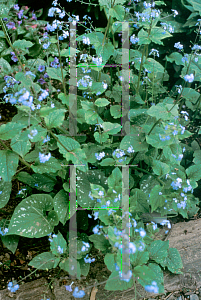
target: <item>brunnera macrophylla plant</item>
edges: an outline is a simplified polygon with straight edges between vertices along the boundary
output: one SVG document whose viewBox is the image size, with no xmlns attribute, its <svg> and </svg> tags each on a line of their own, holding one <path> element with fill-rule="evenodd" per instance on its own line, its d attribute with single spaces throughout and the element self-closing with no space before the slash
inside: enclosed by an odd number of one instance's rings
<svg viewBox="0 0 201 300">
<path fill-rule="evenodd" d="M 85 22 L 90 22 L 90 16 L 84 16 L 86 34 L 77 35 L 75 24 L 79 24 L 79 16 L 69 16 L 68 23 L 61 20 L 69 14 L 54 0 L 48 16 L 53 18 L 52 24 L 38 20 L 41 12 L 32 13 L 27 8 L 11 2 L 8 6 L 3 6 L 0 21 L 0 36 L 2 44 L 0 63 L 0 91 L 3 95 L 2 102 L 14 105 L 17 109 L 17 113 L 10 122 L 0 125 L 0 142 L 3 148 L 0 152 L 0 209 L 8 203 L 12 187 L 12 181 L 16 178 L 26 186 L 16 195 L 22 198 L 10 220 L 1 219 L 1 237 L 3 242 L 11 251 L 15 252 L 20 237 L 37 238 L 48 236 L 50 243 L 50 250 L 33 258 L 29 265 L 38 269 L 49 269 L 59 267 L 80 280 L 81 275 L 87 276 L 91 264 L 97 260 L 90 256 L 92 245 L 105 254 L 104 261 L 111 274 L 106 283 L 105 290 L 126 290 L 135 285 L 135 279 L 149 292 L 164 293 L 162 270 L 166 268 L 174 274 L 182 274 L 182 260 L 176 248 L 169 248 L 169 241 L 154 240 L 154 233 L 158 231 L 156 223 L 171 226 L 167 218 L 180 214 L 187 219 L 198 211 L 198 199 L 193 194 L 193 190 L 198 186 L 197 181 L 201 179 L 200 162 L 200 148 L 193 152 L 193 163 L 188 167 L 181 163 L 186 151 L 193 151 L 191 147 L 181 142 L 192 135 L 186 128 L 190 121 L 189 111 L 197 113 L 200 106 L 200 95 L 198 90 L 201 61 L 198 42 L 200 38 L 200 18 L 193 25 L 198 36 L 190 54 L 185 53 L 180 40 L 174 44 L 175 52 L 165 57 L 166 63 L 174 63 L 181 67 L 182 84 L 174 87 L 174 92 L 169 93 L 165 84 L 169 79 L 169 74 L 160 60 L 160 52 L 156 49 L 158 45 L 163 45 L 163 40 L 174 36 L 174 18 L 179 12 L 172 10 L 171 19 L 167 21 L 160 8 L 165 2 L 130 1 L 127 5 L 124 0 L 105 1 L 99 0 L 100 9 L 104 11 L 108 21 L 106 28 L 88 29 Z M 91 215 L 86 213 L 88 219 L 97 220 L 97 224 L 93 229 L 91 234 L 77 232 L 76 247 L 72 253 L 70 231 L 64 236 L 60 231 L 55 229 L 59 224 L 64 226 L 76 212 L 78 206 L 92 211 Z M 151 215 L 154 211 L 162 216 L 144 225 L 143 214 Z M 72 295 L 76 298 L 82 298 L 85 292 L 76 287 Z M 116 33 L 122 33 L 122 42 L 127 43 L 126 47 L 115 41 Z M 8 287 L 12 293 L 19 288 L 18 283 L 11 282 Z M 69 197 L 76 189 L 76 206 Z M 105 71 L 108 64 L 117 65 L 109 72 Z M 194 0 L 187 0 L 195 10 Z M 26 167 L 27 171 L 20 169 L 19 162 Z M 134 9 L 133 15 L 129 9 L 131 3 Z M 72 292 L 71 286 L 66 286 L 67 291 Z M 76 177 L 73 177 L 73 165 Z M 4 141 L 9 141 L 9 148 Z M 75 99 L 78 103 L 75 110 Z M 129 257 L 129 263 L 124 259 Z M 184 104 L 188 111 L 183 109 Z"/>
</svg>

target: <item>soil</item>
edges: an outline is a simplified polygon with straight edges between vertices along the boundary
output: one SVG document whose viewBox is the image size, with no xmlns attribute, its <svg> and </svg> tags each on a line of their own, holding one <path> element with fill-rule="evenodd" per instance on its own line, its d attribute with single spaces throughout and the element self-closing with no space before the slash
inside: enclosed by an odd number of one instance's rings
<svg viewBox="0 0 201 300">
<path fill-rule="evenodd" d="M 19 243 L 16 251 L 14 254 L 4 246 L 0 239 L 0 290 L 7 288 L 8 281 L 14 280 L 18 281 L 22 279 L 24 283 L 31 282 L 36 279 L 45 278 L 50 284 L 53 278 L 69 278 L 68 273 L 62 270 L 58 267 L 52 270 L 47 271 L 39 270 L 31 276 L 28 276 L 34 269 L 28 266 L 29 262 L 37 255 L 50 249 L 49 244 L 48 237 L 44 237 L 39 239 L 31 238 L 27 239 L 27 238 L 20 237 Z M 91 264 L 89 273 L 85 279 L 86 283 L 95 278 L 99 283 L 103 278 L 107 279 L 111 273 L 104 264 L 104 256 L 101 252 L 94 248 L 92 248 L 92 256 L 96 259 L 94 263 Z M 22 188 L 23 184 L 16 179 L 12 180 L 12 191 L 10 199 L 6 206 L 0 211 L 0 219 L 10 219 L 15 208 L 20 202 L 22 198 L 16 198 L 17 193 Z M 5 104 L 0 104 L 0 114 L 1 116 L 0 125 L 11 121 L 13 117 L 17 112 L 17 109 L 9 103 Z M 174 223 L 181 222 L 188 222 L 190 220 L 184 219 L 181 215 L 173 219 Z M 196 219 L 201 218 L 201 208 L 198 212 L 192 219 Z M 24 168 L 23 171 L 31 172 L 20 163 L 17 170 Z M 8 147 L 9 145 L 9 141 L 3 141 Z M 5 148 L 1 145 L 0 145 L 0 150 Z M 196 194 L 198 194 L 197 190 Z"/>
</svg>

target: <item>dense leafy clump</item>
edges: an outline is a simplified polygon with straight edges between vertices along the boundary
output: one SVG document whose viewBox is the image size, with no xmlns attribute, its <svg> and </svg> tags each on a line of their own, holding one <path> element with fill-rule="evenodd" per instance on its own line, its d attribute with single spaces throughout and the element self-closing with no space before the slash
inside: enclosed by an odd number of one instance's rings
<svg viewBox="0 0 201 300">
<path fill-rule="evenodd" d="M 178 11 L 173 8 L 168 14 L 165 1 L 148 2 L 137 0 L 130 1 L 120 0 L 109 1 L 99 0 L 99 9 L 104 12 L 108 21 L 106 28 L 89 28 L 91 17 L 84 15 L 86 33 L 80 34 L 76 27 L 80 20 L 78 15 L 69 16 L 56 0 L 52 4 L 47 16 L 53 18 L 53 22 L 39 21 L 42 11 L 30 12 L 28 7 L 21 7 L 11 0 L 1 7 L 0 16 L 0 90 L 2 102 L 11 104 L 17 108 L 17 113 L 10 122 L 0 125 L 0 142 L 3 147 L 0 151 L 0 209 L 9 202 L 13 181 L 16 177 L 25 187 L 16 195 L 21 198 L 10 220 L 0 220 L 2 242 L 14 253 L 20 236 L 28 238 L 48 236 L 51 251 L 42 253 L 33 258 L 29 265 L 42 270 L 59 267 L 79 279 L 89 273 L 90 265 L 96 259 L 89 255 L 93 246 L 104 253 L 104 262 L 111 273 L 104 288 L 108 290 L 127 290 L 135 284 L 135 279 L 149 292 L 164 293 L 163 272 L 165 268 L 175 274 L 182 274 L 182 260 L 176 248 L 169 248 L 169 241 L 154 240 L 154 234 L 159 230 L 156 223 L 171 226 L 167 218 L 181 214 L 185 219 L 197 214 L 199 200 L 192 194 L 201 178 L 201 150 L 195 139 L 200 133 L 199 126 L 195 136 L 189 127 L 200 120 L 200 95 L 199 91 L 201 61 L 199 44 L 201 31 L 200 7 L 195 0 L 189 0 L 182 6 L 189 11 L 190 16 L 185 24 L 180 22 Z M 185 26 L 188 33 L 192 31 L 196 41 L 184 46 L 177 38 L 177 33 L 182 33 Z M 160 216 L 153 221 L 148 216 L 148 223 L 143 222 L 143 215 L 151 216 L 154 211 Z M 85 292 L 76 287 L 73 293 L 74 298 L 82 298 Z M 15 282 L 11 282 L 7 288 L 14 293 L 20 286 Z M 166 53 L 167 42 L 174 45 L 174 49 Z M 68 291 L 72 291 L 71 286 L 65 286 Z M 190 136 L 194 141 L 189 144 Z M 19 164 L 27 167 L 22 169 Z M 190 46 L 190 51 L 184 49 Z"/>
</svg>

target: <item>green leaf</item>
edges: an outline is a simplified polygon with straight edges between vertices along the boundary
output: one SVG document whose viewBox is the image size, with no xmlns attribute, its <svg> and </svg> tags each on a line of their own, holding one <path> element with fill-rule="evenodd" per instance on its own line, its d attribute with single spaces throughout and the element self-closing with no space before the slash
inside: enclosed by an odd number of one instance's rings
<svg viewBox="0 0 201 300">
<path fill-rule="evenodd" d="M 102 47 L 102 43 L 96 47 L 95 45 L 96 51 L 98 56 L 101 56 L 103 61 L 102 64 L 106 63 L 111 56 L 113 55 L 114 51 L 114 47 L 112 43 L 110 42 L 106 44 L 105 43 Z M 103 87 L 102 83 L 101 84 Z"/>
<path fill-rule="evenodd" d="M 0 18 L 7 18 L 9 13 L 10 8 L 14 6 L 15 5 L 15 1 L 13 0 L 3 0 L 5 1 L 1 1 L 0 10 Z"/>
<path fill-rule="evenodd" d="M 117 167 L 111 172 L 113 173 L 109 176 L 107 182 L 108 180 L 108 184 L 110 188 L 114 188 L 118 186 L 121 186 L 122 184 L 122 174 L 119 168 Z"/>
<path fill-rule="evenodd" d="M 50 248 L 52 253 L 57 256 L 60 255 L 58 251 L 58 246 L 59 246 L 63 249 L 63 253 L 65 253 L 67 249 L 67 243 L 66 241 L 60 232 L 59 231 L 56 235 L 56 237 L 53 237 L 52 242 L 50 244 Z"/>
<path fill-rule="evenodd" d="M 158 160 L 153 159 L 153 170 L 155 174 L 160 176 L 165 175 L 168 173 L 169 173 L 170 169 L 170 166 L 169 165 Z"/>
<path fill-rule="evenodd" d="M 89 194 L 91 190 L 90 183 L 99 184 L 103 186 L 106 179 L 105 175 L 99 170 L 89 170 L 87 171 L 89 172 L 85 173 L 80 170 L 76 169 L 77 181 L 77 198 L 78 204 L 82 207 L 93 207 L 94 205 L 94 200 L 92 200 L 89 196 Z"/>
<path fill-rule="evenodd" d="M 19 39 L 13 43 L 13 47 L 17 49 L 25 50 L 25 49 L 33 46 L 34 44 L 31 42 L 24 39 L 22 40 Z"/>
<path fill-rule="evenodd" d="M 169 240 L 165 241 L 157 240 L 158 241 L 154 241 L 148 246 L 147 251 L 149 252 L 149 256 L 151 260 L 155 260 L 158 263 L 162 264 L 164 261 L 164 260 L 168 255 L 168 251 L 167 251 L 169 247 Z"/>
<path fill-rule="evenodd" d="M 48 129 L 62 125 L 62 124 L 64 120 L 66 110 L 64 109 L 55 109 L 54 112 L 52 112 L 47 116 L 44 118 L 45 120 L 46 125 Z"/>
<path fill-rule="evenodd" d="M 7 248 L 14 254 L 17 248 L 19 240 L 19 236 L 15 235 L 4 235 L 6 236 L 1 236 L 1 239 L 5 247 Z"/>
<path fill-rule="evenodd" d="M 82 275 L 87 276 L 89 272 L 90 268 L 90 264 L 89 263 L 85 263 L 84 259 L 80 259 L 82 260 L 79 260 L 81 272 Z"/>
<path fill-rule="evenodd" d="M 108 105 L 109 104 L 111 103 L 105 98 L 99 98 L 95 101 L 95 105 L 99 107 L 103 107 Z"/>
<path fill-rule="evenodd" d="M 109 15 L 110 15 L 114 18 L 115 18 L 120 21 L 123 21 L 124 19 L 125 11 L 122 5 L 115 5 L 114 7 L 109 9 Z"/>
<path fill-rule="evenodd" d="M 157 120 L 161 119 L 165 120 L 169 120 L 170 119 L 172 114 L 173 114 L 173 111 L 169 112 L 169 104 L 158 103 L 157 105 L 154 105 L 149 108 L 147 112 L 147 114 L 151 116 L 156 118 Z M 170 105 L 172 106 L 171 103 Z"/>
<path fill-rule="evenodd" d="M 201 150 L 195 150 L 193 154 L 194 158 L 193 161 L 195 164 L 196 165 L 200 165 L 201 163 Z"/>
<path fill-rule="evenodd" d="M 108 270 L 112 272 L 116 270 L 115 267 L 115 265 L 114 254 L 110 253 L 107 253 L 104 258 L 104 262 L 106 265 L 108 269 Z"/>
<path fill-rule="evenodd" d="M 172 36 L 168 31 L 165 31 L 165 33 L 164 33 L 164 29 L 160 27 L 155 27 L 151 29 L 151 32 L 149 37 L 153 43 L 159 44 L 160 45 L 164 45 L 162 41 L 161 40 L 165 38 L 168 38 Z"/>
<path fill-rule="evenodd" d="M 142 28 L 138 33 L 138 36 L 139 40 L 138 45 L 142 45 L 145 44 L 143 45 L 149 44 L 151 43 L 151 39 L 148 37 L 148 33 Z"/>
<path fill-rule="evenodd" d="M 113 271 L 110 276 L 106 283 L 105 287 L 103 287 L 107 290 L 114 291 L 120 290 L 121 291 L 126 290 L 132 287 L 133 285 L 132 277 L 128 282 L 120 279 L 119 275 L 119 271 Z"/>
<path fill-rule="evenodd" d="M 13 138 L 25 127 L 24 124 L 12 122 L 8 122 L 10 123 L 3 124 L 1 125 L 0 130 L 0 139 L 5 140 L 11 139 Z"/>
<path fill-rule="evenodd" d="M 60 262 L 59 267 L 70 274 L 72 276 L 77 276 L 78 279 L 80 279 L 81 273 L 80 265 L 78 261 L 74 258 L 72 258 L 68 257 L 68 258 L 63 260 L 63 261 Z M 71 268 L 69 267 L 72 266 Z M 76 265 L 76 270 L 75 268 Z"/>
<path fill-rule="evenodd" d="M 12 70 L 11 66 L 10 65 L 5 59 L 1 57 L 0 60 L 1 69 L 5 75 L 8 74 L 10 74 Z"/>
<path fill-rule="evenodd" d="M 189 179 L 195 181 L 197 181 L 201 179 L 201 170 L 200 165 L 193 165 L 186 169 L 186 173 Z"/>
<path fill-rule="evenodd" d="M 137 281 L 144 287 L 147 285 L 151 285 L 152 283 L 152 281 L 156 281 L 157 285 L 159 289 L 159 293 L 164 293 L 164 288 L 163 281 L 164 283 L 163 277 L 163 273 L 160 267 L 154 263 L 151 263 L 147 265 L 149 266 L 144 265 L 135 267 L 133 273 L 136 278 L 137 276 Z"/>
<path fill-rule="evenodd" d="M 65 158 L 66 153 L 68 153 L 68 151 L 73 151 L 75 149 L 80 147 L 80 145 L 77 141 L 72 138 L 69 138 L 65 136 L 57 135 L 55 136 L 58 138 L 59 142 L 57 142 L 59 148 L 59 152 L 63 154 Z"/>
<path fill-rule="evenodd" d="M 105 158 L 107 159 L 103 159 L 99 164 L 102 166 L 111 166 L 115 165 L 116 161 L 112 158 Z"/>
<path fill-rule="evenodd" d="M 183 56 L 182 54 L 177 52 L 172 52 L 174 53 L 171 53 L 168 57 L 166 56 L 167 61 L 172 62 L 174 62 L 175 60 L 176 65 L 185 65 L 185 64 L 182 60 Z"/>
<path fill-rule="evenodd" d="M 182 96 L 186 99 L 190 101 L 194 104 L 196 104 L 197 101 L 200 96 L 200 93 L 199 93 L 193 89 L 191 88 L 183 88 L 182 92 Z"/>
<path fill-rule="evenodd" d="M 99 132 L 95 132 L 94 135 L 95 140 L 99 143 L 101 144 L 105 142 L 106 142 L 109 137 L 109 135 L 107 133 L 103 132 L 100 134 Z"/>
<path fill-rule="evenodd" d="M 170 270 L 169 271 L 175 274 L 183 274 L 180 269 L 184 268 L 183 267 L 183 265 L 181 257 L 179 251 L 175 248 L 169 248 L 168 251 L 168 256 L 160 263 L 162 267 L 166 267 Z"/>
<path fill-rule="evenodd" d="M 18 165 L 19 160 L 19 156 L 12 151 L 10 150 L 0 150 L 0 175 L 4 181 L 11 182 L 12 178 L 12 177 L 16 172 Z"/>
<path fill-rule="evenodd" d="M 7 203 L 9 201 L 12 188 L 12 183 L 10 182 L 6 182 L 2 180 L 0 182 L 0 208 L 3 208 Z"/>
<path fill-rule="evenodd" d="M 71 160 L 74 165 L 77 165 L 77 168 L 85 172 L 88 170 L 88 164 L 86 159 L 86 155 L 83 149 L 79 148 L 76 149 L 71 152 L 73 153 L 66 153 L 65 157 L 67 161 L 69 161 Z"/>
<path fill-rule="evenodd" d="M 141 190 L 136 188 L 131 191 L 130 207 L 130 211 L 136 213 L 148 213 L 149 211 L 149 205 L 147 201 L 147 195 Z M 145 187 L 147 185 L 146 182 L 144 183 Z M 142 188 L 140 189 L 143 189 L 143 185 Z"/>
<path fill-rule="evenodd" d="M 130 260 L 131 262 L 134 267 L 137 266 L 143 265 L 147 263 L 149 259 L 149 253 L 146 251 L 136 251 L 135 253 L 130 255 Z"/>
<path fill-rule="evenodd" d="M 47 67 L 46 70 L 47 73 L 51 79 L 55 79 L 60 81 L 63 82 L 62 79 L 62 75 L 61 70 L 62 69 L 58 68 Z M 67 73 L 68 72 L 63 69 L 63 76 L 65 77 Z"/>
<path fill-rule="evenodd" d="M 67 48 L 69 49 L 62 49 L 60 55 L 65 57 L 69 57 L 70 56 L 71 57 L 80 52 L 79 50 L 71 47 Z"/>
<path fill-rule="evenodd" d="M 39 161 L 36 161 L 35 165 L 31 165 L 31 167 L 35 173 L 43 174 L 44 173 L 51 173 L 49 172 L 55 173 L 57 171 L 62 169 L 61 165 L 57 159 L 53 157 L 50 157 L 50 159 L 44 163 L 40 163 L 39 160 L 39 158 L 36 159 Z"/>
<path fill-rule="evenodd" d="M 117 123 L 103 122 L 105 123 L 102 123 L 103 128 L 104 132 L 111 135 L 114 134 L 118 133 L 121 129 L 121 125 Z"/>
<path fill-rule="evenodd" d="M 139 136 L 134 136 L 126 135 L 122 140 L 120 144 L 120 148 L 123 150 L 128 150 L 129 147 L 132 146 L 135 152 L 140 151 L 147 151 L 148 149 L 148 144 L 145 142 L 141 142 L 141 140 Z"/>
<path fill-rule="evenodd" d="M 99 5 L 102 6 L 107 6 L 105 7 L 110 8 L 111 7 L 111 3 L 107 0 L 97 0 L 99 1 Z"/>
<path fill-rule="evenodd" d="M 64 225 L 65 225 L 66 221 L 69 220 L 69 204 L 68 193 L 66 192 L 62 189 L 57 193 L 53 199 L 54 205 L 54 209 L 56 212 L 58 216 L 60 222 Z M 69 189 L 68 190 L 69 192 Z"/>
<path fill-rule="evenodd" d="M 161 186 L 157 185 L 152 189 L 152 190 L 150 194 L 151 213 L 155 210 L 160 207 L 163 207 L 165 202 L 165 199 L 163 195 L 159 195 L 159 192 L 161 192 L 163 188 Z"/>
<path fill-rule="evenodd" d="M 94 243 L 94 247 L 101 251 L 107 251 L 110 245 L 109 241 L 102 235 L 92 234 L 94 235 L 90 235 L 89 238 L 89 240 Z"/>
<path fill-rule="evenodd" d="M 29 265 L 37 269 L 41 270 L 52 269 L 54 267 L 55 263 L 55 261 L 57 258 L 53 253 L 49 252 L 43 252 L 32 259 L 29 263 Z"/>
<path fill-rule="evenodd" d="M 120 118 L 121 116 L 121 106 L 119 105 L 114 105 L 110 107 L 110 112 L 114 119 L 115 118 Z"/>
<path fill-rule="evenodd" d="M 56 182 L 56 180 L 54 180 L 44 175 L 36 173 L 31 175 L 29 173 L 21 171 L 17 176 L 17 179 L 25 184 L 29 185 L 31 187 L 42 191 L 47 193 L 52 191 Z"/>
<path fill-rule="evenodd" d="M 53 201 L 51 196 L 47 194 L 35 194 L 37 195 L 32 195 L 28 197 L 21 201 L 19 205 L 16 207 L 9 224 L 9 230 L 8 234 L 14 234 L 19 235 L 25 237 L 35 237 L 37 238 L 45 236 L 53 231 L 54 226 L 56 226 L 59 221 L 56 213 L 52 214 L 51 210 L 53 209 Z"/>
<path fill-rule="evenodd" d="M 13 138 L 12 138 L 10 146 L 11 146 L 12 150 L 19 154 L 22 158 L 23 157 L 28 153 L 31 148 L 31 144 L 28 137 L 27 132 L 21 132 L 21 133 L 17 135 Z"/>
</svg>

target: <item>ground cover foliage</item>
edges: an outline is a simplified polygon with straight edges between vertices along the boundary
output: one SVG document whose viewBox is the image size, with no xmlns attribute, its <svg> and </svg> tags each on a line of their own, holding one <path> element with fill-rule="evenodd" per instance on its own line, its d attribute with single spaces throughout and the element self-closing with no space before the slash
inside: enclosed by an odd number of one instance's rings
<svg viewBox="0 0 201 300">
<path fill-rule="evenodd" d="M 76 25 L 80 20 L 79 15 L 69 16 L 57 1 L 53 1 L 47 15 L 53 22 L 41 20 L 42 11 L 31 12 L 27 6 L 21 7 L 12 0 L 2 5 L 0 13 L 0 91 L 3 103 L 11 103 L 18 111 L 11 121 L 0 126 L 0 142 L 4 149 L 0 151 L 0 209 L 8 203 L 12 187 L 12 181 L 16 178 L 26 186 L 18 195 L 21 199 L 11 218 L 0 221 L 2 243 L 14 253 L 20 237 L 39 239 L 48 235 L 50 243 L 50 251 L 39 254 L 30 261 L 29 266 L 44 270 L 59 267 L 79 279 L 89 273 L 90 265 L 96 261 L 90 254 L 93 245 L 104 254 L 104 262 L 111 273 L 104 288 L 108 290 L 126 290 L 135 285 L 135 279 L 148 291 L 159 293 L 164 291 L 162 271 L 166 269 L 175 274 L 182 274 L 182 260 L 176 248 L 169 248 L 169 241 L 153 240 L 154 233 L 159 231 L 155 222 L 143 223 L 141 215 L 155 212 L 168 217 L 180 215 L 188 219 L 197 213 L 199 200 L 193 193 L 201 177 L 201 151 L 196 139 L 200 133 L 199 127 L 192 133 L 191 128 L 200 121 L 200 103 L 201 59 L 200 55 L 201 9 L 199 1 L 191 0 L 180 2 L 180 8 L 190 12 L 186 20 L 180 18 L 176 9 L 166 10 L 166 1 L 149 2 L 116 0 L 112 1 L 98 0 L 97 8 L 104 12 L 107 20 L 107 27 L 91 28 L 89 15 L 83 16 L 85 33 L 79 33 L 77 29 L 76 43 L 72 44 L 75 34 Z M 82 298 L 86 292 L 66 286 L 75 298 Z M 9 282 L 8 289 L 13 293 L 19 288 L 19 282 Z M 188 44 L 183 45 L 177 37 L 189 35 Z M 71 217 L 77 225 L 70 230 Z M 19 168 L 19 163 L 27 167 L 29 172 Z M 73 239 L 73 229 L 77 228 L 77 238 Z M 72 195 L 76 195 L 76 206 L 72 200 Z M 194 140 L 190 145 L 187 141 L 190 137 Z M 125 260 L 125 255 L 130 258 L 128 264 Z M 171 44 L 171 48 L 166 49 L 166 44 Z M 9 141 L 9 147 L 4 141 Z"/>
</svg>

